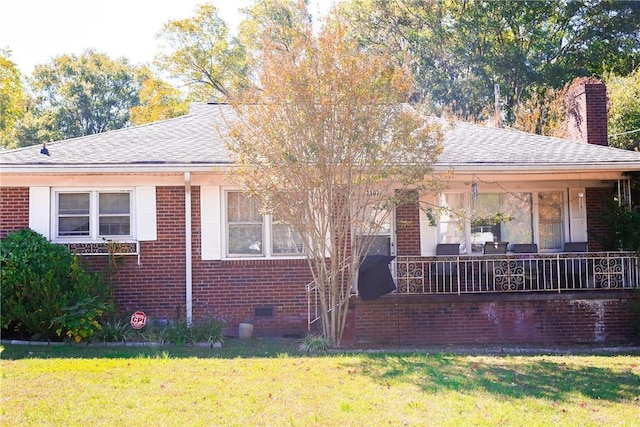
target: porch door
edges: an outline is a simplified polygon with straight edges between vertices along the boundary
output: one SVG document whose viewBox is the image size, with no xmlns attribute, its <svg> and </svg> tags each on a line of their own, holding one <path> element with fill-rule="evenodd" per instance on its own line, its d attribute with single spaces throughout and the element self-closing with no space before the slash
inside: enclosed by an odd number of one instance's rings
<svg viewBox="0 0 640 427">
<path fill-rule="evenodd" d="M 539 192 L 538 197 L 539 236 L 539 247 L 541 251 L 559 251 L 563 249 L 563 220 L 562 216 L 563 202 L 563 192 Z"/>
<path fill-rule="evenodd" d="M 377 215 L 380 220 L 382 225 L 376 234 L 367 236 L 365 237 L 370 238 L 372 243 L 366 255 L 388 255 L 395 256 L 396 252 L 393 226 L 394 222 L 394 212 L 389 212 L 385 218 L 380 219 L 384 215 Z"/>
<path fill-rule="evenodd" d="M 370 215 L 371 218 L 376 217 L 376 220 L 382 225 L 379 229 L 376 234 L 367 234 L 363 235 L 363 238 L 372 243 L 364 256 L 372 255 L 395 256 L 396 254 L 396 247 L 394 235 L 394 217 L 395 211 L 392 211 L 387 214 L 379 213 Z M 397 265 L 395 257 L 388 266 L 394 283 L 397 285 Z M 354 282 L 354 291 L 356 291 L 356 285 Z"/>
</svg>

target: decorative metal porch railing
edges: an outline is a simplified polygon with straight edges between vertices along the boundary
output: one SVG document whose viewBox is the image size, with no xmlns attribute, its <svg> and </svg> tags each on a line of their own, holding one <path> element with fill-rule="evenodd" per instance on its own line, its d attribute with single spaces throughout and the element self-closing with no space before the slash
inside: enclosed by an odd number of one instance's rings
<svg viewBox="0 0 640 427">
<path fill-rule="evenodd" d="M 416 257 L 398 257 L 395 264 L 398 292 L 402 294 L 458 294 L 504 292 L 530 292 L 535 291 L 556 292 L 584 290 L 631 289 L 640 288 L 640 256 L 632 252 L 593 252 L 587 253 L 532 254 L 461 256 Z"/>
</svg>

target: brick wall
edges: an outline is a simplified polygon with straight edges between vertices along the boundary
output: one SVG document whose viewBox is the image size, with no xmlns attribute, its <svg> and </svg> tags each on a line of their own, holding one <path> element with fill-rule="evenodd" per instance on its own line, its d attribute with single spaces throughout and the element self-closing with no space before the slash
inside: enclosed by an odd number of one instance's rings
<svg viewBox="0 0 640 427">
<path fill-rule="evenodd" d="M 125 314 L 140 309 L 152 317 L 174 319 L 177 312 L 181 312 L 184 319 L 185 293 L 185 264 L 184 255 L 185 251 L 184 224 L 184 187 L 157 187 L 157 200 L 158 240 L 153 242 L 140 242 L 140 266 L 136 256 L 129 255 L 116 257 L 116 264 L 111 265 L 108 256 L 87 256 L 82 259 L 88 269 L 102 272 L 114 282 L 114 296 L 119 310 Z M 0 192 L 0 238 L 12 232 L 29 226 L 29 188 L 1 187 Z"/>
<path fill-rule="evenodd" d="M 222 318 L 227 323 L 226 333 L 232 335 L 238 334 L 238 322 L 250 319 L 254 322 L 254 334 L 259 335 L 303 335 L 307 330 L 307 303 L 306 286 L 312 279 L 307 261 L 303 259 L 259 260 L 202 260 L 199 233 L 201 220 L 200 215 L 200 196 L 199 187 L 193 187 L 192 192 L 193 234 L 193 316 L 195 320 L 207 317 Z"/>
<path fill-rule="evenodd" d="M 627 310 L 628 298 L 639 298 L 630 293 L 603 294 L 599 293 L 572 295 L 475 295 L 434 297 L 424 296 L 389 295 L 374 301 L 354 300 L 352 306 L 353 314 L 353 342 L 358 345 L 392 344 L 397 345 L 475 344 L 559 344 L 602 343 L 613 344 L 633 342 L 635 335 L 632 326 L 633 314 Z"/>
<path fill-rule="evenodd" d="M 307 298 L 305 285 L 311 281 L 310 271 L 306 260 L 210 261 L 194 260 L 193 295 L 193 314 L 195 319 L 211 316 L 224 319 L 227 324 L 227 333 L 236 335 L 238 322 L 248 320 L 253 321 L 255 335 L 304 335 L 307 327 Z"/>
<path fill-rule="evenodd" d="M 417 202 L 413 203 L 407 202 L 396 207 L 396 225 L 397 247 L 397 255 L 401 256 L 420 255 L 420 229 L 419 206 Z"/>
<path fill-rule="evenodd" d="M 105 256 L 84 256 L 84 261 L 91 265 L 93 270 L 100 271 L 113 279 L 114 295 L 118 309 L 122 314 L 130 314 L 137 310 L 142 310 L 152 319 L 184 320 L 186 303 L 185 254 L 184 187 L 156 187 L 158 241 L 140 242 L 140 265 L 136 255 L 117 256 L 115 268 L 109 268 L 109 258 Z"/>
<path fill-rule="evenodd" d="M 254 330 L 257 335 L 305 334 L 307 326 L 307 298 L 305 285 L 312 281 L 307 260 L 264 260 L 202 261 L 200 245 L 200 188 L 195 186 L 192 190 L 193 298 L 193 316 L 195 320 L 213 316 L 227 321 L 227 334 L 237 334 L 237 323 L 250 318 L 254 321 Z M 186 281 L 184 200 L 184 186 L 156 188 L 158 240 L 139 242 L 140 264 L 136 255 L 119 256 L 112 259 L 106 256 L 85 256 L 82 261 L 89 269 L 103 273 L 112 283 L 114 296 L 119 312 L 125 315 L 137 310 L 143 310 L 151 319 L 184 320 L 186 305 Z M 0 232 L 4 236 L 15 230 L 28 227 L 29 215 L 29 188 L 0 188 Z"/>
<path fill-rule="evenodd" d="M 14 231 L 29 227 L 29 189 L 26 187 L 2 187 L 0 190 L 0 239 Z"/>
<path fill-rule="evenodd" d="M 609 299 L 588 299 L 586 293 L 577 296 L 578 300 L 572 301 L 568 297 L 532 295 L 410 296 L 389 295 L 374 301 L 354 300 L 345 337 L 360 344 L 379 343 L 410 344 L 515 342 L 536 343 L 591 342 L 599 340 L 606 342 L 624 341 L 630 334 L 630 316 L 625 307 L 625 300 L 613 296 Z M 290 335 L 306 333 L 307 299 L 305 285 L 312 280 L 306 260 L 228 260 L 202 261 L 200 254 L 200 194 L 198 186 L 192 189 L 193 236 L 193 315 L 195 320 L 211 316 L 227 321 L 226 334 L 237 334 L 237 323 L 252 318 L 257 335 Z M 157 187 L 157 211 L 158 241 L 140 242 L 140 265 L 137 256 L 126 255 L 117 258 L 116 268 L 109 269 L 109 258 L 104 256 L 88 256 L 84 259 L 95 270 L 101 270 L 111 275 L 114 283 L 114 295 L 120 311 L 124 314 L 143 309 L 151 319 L 185 319 L 185 254 L 184 187 Z M 0 188 L 2 234 L 28 226 L 28 188 Z M 400 255 L 419 254 L 419 219 L 417 205 L 408 204 L 399 207 L 397 213 Z M 600 215 L 596 209 L 609 194 L 609 189 L 587 189 L 587 207 L 590 220 Z M 590 234 L 600 230 L 597 224 L 590 228 Z"/>
</svg>

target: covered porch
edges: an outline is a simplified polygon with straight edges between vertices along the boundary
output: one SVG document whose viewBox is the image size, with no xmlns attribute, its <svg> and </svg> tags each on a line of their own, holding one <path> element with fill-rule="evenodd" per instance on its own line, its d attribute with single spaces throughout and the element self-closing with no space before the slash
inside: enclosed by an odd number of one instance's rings
<svg viewBox="0 0 640 427">
<path fill-rule="evenodd" d="M 344 345 L 362 347 L 391 344 L 401 346 L 494 344 L 543 345 L 593 344 L 619 345 L 637 341 L 638 312 L 631 307 L 640 305 L 640 255 L 632 252 L 588 252 L 580 253 L 473 255 L 419 257 L 401 256 L 395 260 L 397 290 L 369 301 L 354 294 L 351 299 L 349 317 L 343 341 Z"/>
<path fill-rule="evenodd" d="M 382 344 L 407 346 L 461 344 L 602 344 L 613 345 L 626 344 L 638 338 L 634 324 L 639 315 L 630 308 L 640 303 L 640 254 L 622 251 L 606 252 L 502 254 L 426 256 L 398 256 L 390 266 L 397 289 L 375 299 L 365 299 L 356 291 L 351 295 L 348 319 L 342 345 L 361 347 Z M 317 289 L 312 284 L 307 288 L 309 300 L 309 330 L 320 328 Z"/>
<path fill-rule="evenodd" d="M 640 288 L 640 255 L 633 252 L 616 251 L 611 252 L 557 253 L 509 253 L 501 254 L 434 256 L 429 257 L 417 256 L 398 256 L 393 267 L 398 293 L 409 295 L 501 293 L 591 291 L 629 290 Z"/>
</svg>

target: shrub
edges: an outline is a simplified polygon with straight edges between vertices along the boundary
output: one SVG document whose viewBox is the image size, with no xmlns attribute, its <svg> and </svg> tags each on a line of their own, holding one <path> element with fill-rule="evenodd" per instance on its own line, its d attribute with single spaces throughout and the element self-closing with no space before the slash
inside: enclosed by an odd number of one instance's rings
<svg viewBox="0 0 640 427">
<path fill-rule="evenodd" d="M 640 224 L 640 207 L 631 208 L 626 205 L 622 205 L 612 204 L 610 213 L 607 220 L 611 225 L 612 231 L 607 244 L 610 249 L 615 250 L 624 250 L 640 252 L 640 227 L 637 225 Z"/>
<path fill-rule="evenodd" d="M 206 342 L 212 345 L 217 342 L 223 342 L 223 324 L 220 320 L 208 318 L 190 325 L 183 321 L 178 321 L 170 323 L 165 326 L 160 330 L 159 336 L 161 343 L 170 343 L 178 345 L 194 344 L 201 342 Z"/>
<path fill-rule="evenodd" d="M 56 326 L 56 334 L 59 336 L 65 335 L 77 342 L 92 337 L 96 331 L 102 329 L 102 327 L 98 320 L 108 309 L 108 304 L 95 297 L 88 297 L 70 306 L 61 308 L 65 314 L 52 320 L 51 325 Z"/>
<path fill-rule="evenodd" d="M 224 323 L 220 320 L 212 318 L 206 318 L 192 325 L 191 329 L 193 336 L 195 342 L 207 342 L 212 345 L 216 343 L 223 343 L 223 331 Z"/>
<path fill-rule="evenodd" d="M 298 348 L 301 352 L 316 353 L 322 353 L 326 352 L 329 348 L 331 343 L 329 339 L 323 336 L 317 335 L 306 335 L 300 342 Z"/>
<path fill-rule="evenodd" d="M 94 341 L 111 342 L 126 342 L 130 341 L 155 342 L 164 344 L 187 345 L 204 342 L 212 344 L 224 342 L 223 331 L 224 323 L 218 319 L 208 318 L 189 325 L 184 321 L 178 321 L 166 323 L 162 322 L 150 322 L 142 330 L 136 330 L 132 328 L 129 322 L 123 319 L 106 319 L 101 322 L 101 330 L 94 335 Z"/>
<path fill-rule="evenodd" d="M 168 324 L 160 330 L 159 337 L 161 343 L 171 343 L 179 346 L 196 343 L 191 332 L 191 328 L 183 321 L 180 322 L 177 322 Z"/>
<path fill-rule="evenodd" d="M 132 338 L 136 336 L 137 330 L 133 329 L 129 321 L 123 318 L 107 318 L 100 322 L 101 327 L 92 338 L 96 341 L 107 342 L 125 342 L 132 341 Z"/>
<path fill-rule="evenodd" d="M 100 327 L 97 321 L 110 307 L 108 289 L 97 274 L 87 272 L 82 267 L 78 258 L 67 247 L 50 243 L 41 235 L 29 229 L 23 229 L 10 234 L 0 241 L 0 275 L 2 298 L 0 320 L 0 326 L 4 329 L 34 338 L 53 339 L 67 336 L 77 341 L 88 338 Z"/>
</svg>

